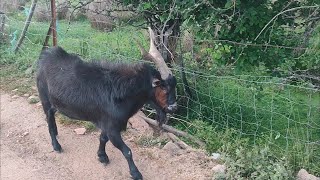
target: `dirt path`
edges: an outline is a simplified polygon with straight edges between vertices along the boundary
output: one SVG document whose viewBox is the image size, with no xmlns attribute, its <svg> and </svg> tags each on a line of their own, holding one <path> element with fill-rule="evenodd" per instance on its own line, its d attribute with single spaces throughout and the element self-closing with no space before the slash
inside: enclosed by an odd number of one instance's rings
<svg viewBox="0 0 320 180">
<path fill-rule="evenodd" d="M 20 97 L 13 100 L 10 95 L 1 93 L 1 176 L 0 180 L 45 180 L 49 179 L 56 180 L 80 180 L 84 179 L 93 180 L 101 179 L 114 180 L 120 180 L 131 179 L 128 170 L 128 166 L 126 160 L 118 150 L 109 143 L 106 147 L 110 162 L 106 167 L 97 161 L 96 153 L 98 146 L 98 132 L 90 133 L 83 135 L 76 135 L 71 127 L 58 124 L 59 140 L 64 152 L 60 154 L 52 151 L 52 148 L 46 122 L 42 110 L 35 105 L 28 104 L 25 98 Z M 212 175 L 211 170 L 213 162 L 203 157 L 203 153 L 188 152 L 177 155 L 172 155 L 166 151 L 157 147 L 142 148 L 135 144 L 130 133 L 126 133 L 124 138 L 128 146 L 132 149 L 135 162 L 141 172 L 146 180 L 162 180 L 181 179 L 185 180 L 192 179 L 211 179 Z"/>
</svg>

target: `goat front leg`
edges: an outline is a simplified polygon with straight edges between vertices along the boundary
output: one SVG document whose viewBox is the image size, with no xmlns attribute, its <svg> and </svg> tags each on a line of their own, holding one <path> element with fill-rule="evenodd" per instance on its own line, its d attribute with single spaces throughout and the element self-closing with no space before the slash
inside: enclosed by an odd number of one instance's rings
<svg viewBox="0 0 320 180">
<path fill-rule="evenodd" d="M 120 132 L 120 129 L 119 131 L 115 130 L 111 130 L 110 133 L 108 130 L 108 136 L 113 145 L 120 150 L 126 159 L 128 163 L 130 172 L 131 175 L 134 180 L 141 180 L 143 179 L 141 174 L 137 168 L 132 158 L 132 153 L 129 147 L 123 142 Z"/>
<path fill-rule="evenodd" d="M 106 165 L 109 163 L 109 159 L 106 153 L 105 148 L 106 144 L 109 140 L 108 136 L 107 136 L 106 132 L 102 131 L 100 135 L 100 141 L 99 148 L 97 154 L 100 162 Z"/>
</svg>

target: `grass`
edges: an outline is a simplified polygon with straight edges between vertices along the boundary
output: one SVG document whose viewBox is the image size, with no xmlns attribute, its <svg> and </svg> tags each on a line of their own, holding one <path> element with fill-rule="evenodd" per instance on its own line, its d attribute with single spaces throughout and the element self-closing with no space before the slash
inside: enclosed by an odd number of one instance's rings
<svg viewBox="0 0 320 180">
<path fill-rule="evenodd" d="M 271 162 L 280 163 L 281 167 L 296 169 L 305 168 L 316 175 L 320 175 L 320 147 L 316 142 L 320 140 L 320 96 L 319 92 L 306 88 L 302 85 L 293 86 L 280 83 L 280 79 L 255 76 L 215 76 L 205 71 L 195 75 L 192 69 L 186 74 L 195 96 L 191 98 L 184 97 L 181 82 L 178 75 L 178 90 L 180 110 L 176 116 L 187 121 L 171 123 L 178 128 L 186 131 L 206 141 L 208 153 L 219 151 L 229 155 L 226 161 L 231 162 L 230 167 L 239 168 L 232 165 L 233 161 L 240 157 L 234 153 L 238 150 L 233 144 L 241 145 L 248 153 L 254 148 L 256 157 L 261 155 L 256 148 L 264 149 L 266 145 L 270 153 L 279 159 L 285 156 L 285 162 L 276 160 Z M 139 37 L 146 47 L 147 42 L 141 30 L 131 27 L 118 27 L 114 31 L 106 33 L 91 29 L 89 21 L 72 21 L 70 27 L 66 21 L 58 21 L 58 42 L 65 50 L 78 54 L 85 59 L 102 59 L 128 61 L 136 61 L 140 59 L 139 50 L 132 37 Z M 33 74 L 25 74 L 28 68 L 35 68 L 35 63 L 38 58 L 49 23 L 39 22 L 32 22 L 23 45 L 16 55 L 11 52 L 15 37 L 17 38 L 23 26 L 23 19 L 17 14 L 9 18 L 9 25 L 7 31 L 10 35 L 6 44 L 0 44 L 0 75 L 2 83 L 2 89 L 9 90 L 17 88 L 23 93 L 29 91 L 34 84 Z M 59 114 L 59 122 L 66 125 L 76 123 L 92 130 L 94 126 L 90 123 L 71 120 Z M 141 138 L 138 143 L 142 146 L 152 146 L 161 142 L 149 138 Z M 243 163 L 252 163 L 246 158 Z M 244 152 L 239 146 L 238 151 Z M 15 30 L 19 33 L 14 35 Z M 264 161 L 268 161 L 267 157 Z"/>
<path fill-rule="evenodd" d="M 267 77 L 261 80 L 239 76 L 215 76 L 205 75 L 193 77 L 190 75 L 189 79 L 194 78 L 193 85 L 194 97 L 190 98 L 180 97 L 180 119 L 188 119 L 190 122 L 180 123 L 176 124 L 181 128 L 195 135 L 199 135 L 197 128 L 206 125 L 190 126 L 190 124 L 195 124 L 196 120 L 201 120 L 209 123 L 209 126 L 214 127 L 214 131 L 223 132 L 233 128 L 241 138 L 249 138 L 249 142 L 252 146 L 263 143 L 267 144 L 272 149 L 273 153 L 279 156 L 286 156 L 295 170 L 303 167 L 309 169 L 314 173 L 320 172 L 320 151 L 319 147 L 320 133 L 320 115 L 319 111 L 320 105 L 320 92 L 300 86 L 286 85 L 278 82 L 273 78 Z M 221 135 L 213 134 L 207 134 L 200 137 L 207 142 L 207 149 L 210 153 L 217 151 L 226 142 L 221 140 Z"/>
<path fill-rule="evenodd" d="M 74 120 L 69 118 L 68 117 L 63 115 L 59 113 L 57 113 L 56 116 L 56 118 L 60 124 L 67 126 L 70 125 L 77 125 L 82 126 L 89 132 L 96 130 L 96 126 L 92 123 L 87 121 Z"/>
<path fill-rule="evenodd" d="M 61 20 L 58 24 L 58 33 L 59 45 L 68 51 L 81 55 L 85 59 L 101 59 L 129 61 L 140 59 L 140 53 L 138 47 L 132 37 L 144 38 L 141 31 L 134 28 L 120 28 L 110 33 L 106 33 L 92 29 L 88 21 L 78 21 L 72 22 L 70 26 L 69 26 L 67 21 Z M 38 22 L 32 22 L 26 34 L 26 37 L 22 45 L 17 54 L 14 54 L 12 51 L 23 27 L 23 22 L 11 17 L 8 22 L 10 24 L 7 30 L 8 37 L 6 46 L 1 45 L 0 50 L 1 54 L 0 59 L 0 66 L 11 64 L 14 64 L 16 68 L 18 68 L 20 72 L 25 70 L 30 67 L 33 67 L 40 54 L 42 46 L 49 24 L 50 23 Z M 144 39 L 142 42 L 146 42 Z"/>
<path fill-rule="evenodd" d="M 136 143 L 141 147 L 145 147 L 143 148 L 156 146 L 163 147 L 168 141 L 168 140 L 164 138 L 157 138 L 153 136 L 146 136 L 142 135 L 141 137 L 137 139 Z"/>
</svg>

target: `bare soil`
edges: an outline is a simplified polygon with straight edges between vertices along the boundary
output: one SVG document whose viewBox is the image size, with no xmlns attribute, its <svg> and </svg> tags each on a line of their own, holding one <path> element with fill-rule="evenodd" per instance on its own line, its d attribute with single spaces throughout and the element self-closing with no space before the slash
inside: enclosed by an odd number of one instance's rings
<svg viewBox="0 0 320 180">
<path fill-rule="evenodd" d="M 64 151 L 61 153 L 54 152 L 52 148 L 45 118 L 42 108 L 28 103 L 25 97 L 12 98 L 12 95 L 1 92 L 1 175 L 0 180 L 39 180 L 74 180 L 83 179 L 94 180 L 99 179 L 122 180 L 131 179 L 129 172 L 127 163 L 121 152 L 108 142 L 106 148 L 110 161 L 109 165 L 105 166 L 98 161 L 96 154 L 99 143 L 99 132 L 93 132 L 82 135 L 77 135 L 74 131 L 77 125 L 65 126 L 58 123 L 58 128 L 59 134 L 58 139 Z M 146 180 L 203 180 L 212 178 L 212 172 L 211 168 L 215 165 L 202 151 L 186 151 L 174 155 L 163 149 L 156 146 L 144 148 L 137 145 L 135 139 L 139 136 L 132 131 L 124 133 L 123 138 L 132 151 L 134 160 L 137 166 Z"/>
</svg>

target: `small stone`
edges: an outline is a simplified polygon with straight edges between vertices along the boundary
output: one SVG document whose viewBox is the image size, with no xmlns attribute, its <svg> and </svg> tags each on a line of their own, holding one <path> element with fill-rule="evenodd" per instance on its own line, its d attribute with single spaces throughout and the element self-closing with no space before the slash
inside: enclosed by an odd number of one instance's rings
<svg viewBox="0 0 320 180">
<path fill-rule="evenodd" d="M 24 132 L 22 135 L 22 137 L 24 137 L 28 135 L 30 133 L 28 132 Z"/>
<path fill-rule="evenodd" d="M 213 171 L 216 173 L 225 173 L 226 169 L 226 166 L 225 165 L 221 165 L 219 164 L 215 166 L 212 168 L 212 172 Z"/>
<path fill-rule="evenodd" d="M 13 135 L 13 132 L 9 131 L 8 132 L 6 136 L 7 137 L 9 137 Z"/>
<path fill-rule="evenodd" d="M 34 95 L 33 95 L 28 98 L 28 102 L 31 104 L 35 104 L 35 103 L 39 102 L 39 97 L 38 97 Z"/>
<path fill-rule="evenodd" d="M 22 95 L 25 97 L 29 97 L 30 95 L 26 93 L 27 94 Z"/>
<path fill-rule="evenodd" d="M 41 106 L 42 108 L 42 103 L 40 102 L 39 101 L 36 105 L 36 107 L 40 108 Z"/>
<path fill-rule="evenodd" d="M 300 169 L 297 175 L 297 180 L 320 180 L 320 178 L 308 173 L 305 169 Z"/>
<path fill-rule="evenodd" d="M 176 155 L 179 154 L 180 149 L 181 150 L 179 146 L 178 146 L 174 143 L 170 141 L 161 149 L 168 151 L 166 152 L 168 152 L 172 155 Z"/>
<path fill-rule="evenodd" d="M 211 156 L 211 158 L 215 160 L 219 160 L 221 156 L 221 154 L 217 153 L 212 153 Z"/>
<path fill-rule="evenodd" d="M 86 129 L 84 128 L 78 128 L 73 130 L 77 133 L 76 134 L 80 135 L 84 135 L 86 133 Z"/>
<path fill-rule="evenodd" d="M 18 135 L 18 137 L 22 138 L 28 135 L 29 133 L 30 132 L 25 132 L 23 133 Z"/>
<path fill-rule="evenodd" d="M 180 149 L 176 144 L 170 141 L 161 149 L 168 150 L 176 150 Z"/>
<path fill-rule="evenodd" d="M 19 98 L 19 96 L 18 95 L 14 95 L 10 98 L 15 99 Z"/>
<path fill-rule="evenodd" d="M 17 89 L 13 89 L 12 92 L 17 92 L 19 90 Z"/>
<path fill-rule="evenodd" d="M 166 136 L 170 139 L 177 145 L 182 149 L 188 149 L 189 147 L 186 143 L 180 140 L 177 136 L 172 133 L 169 132 L 164 135 Z"/>
<path fill-rule="evenodd" d="M 30 68 L 26 69 L 25 74 L 28 75 L 33 73 L 33 68 L 32 67 L 28 67 Z"/>
</svg>

